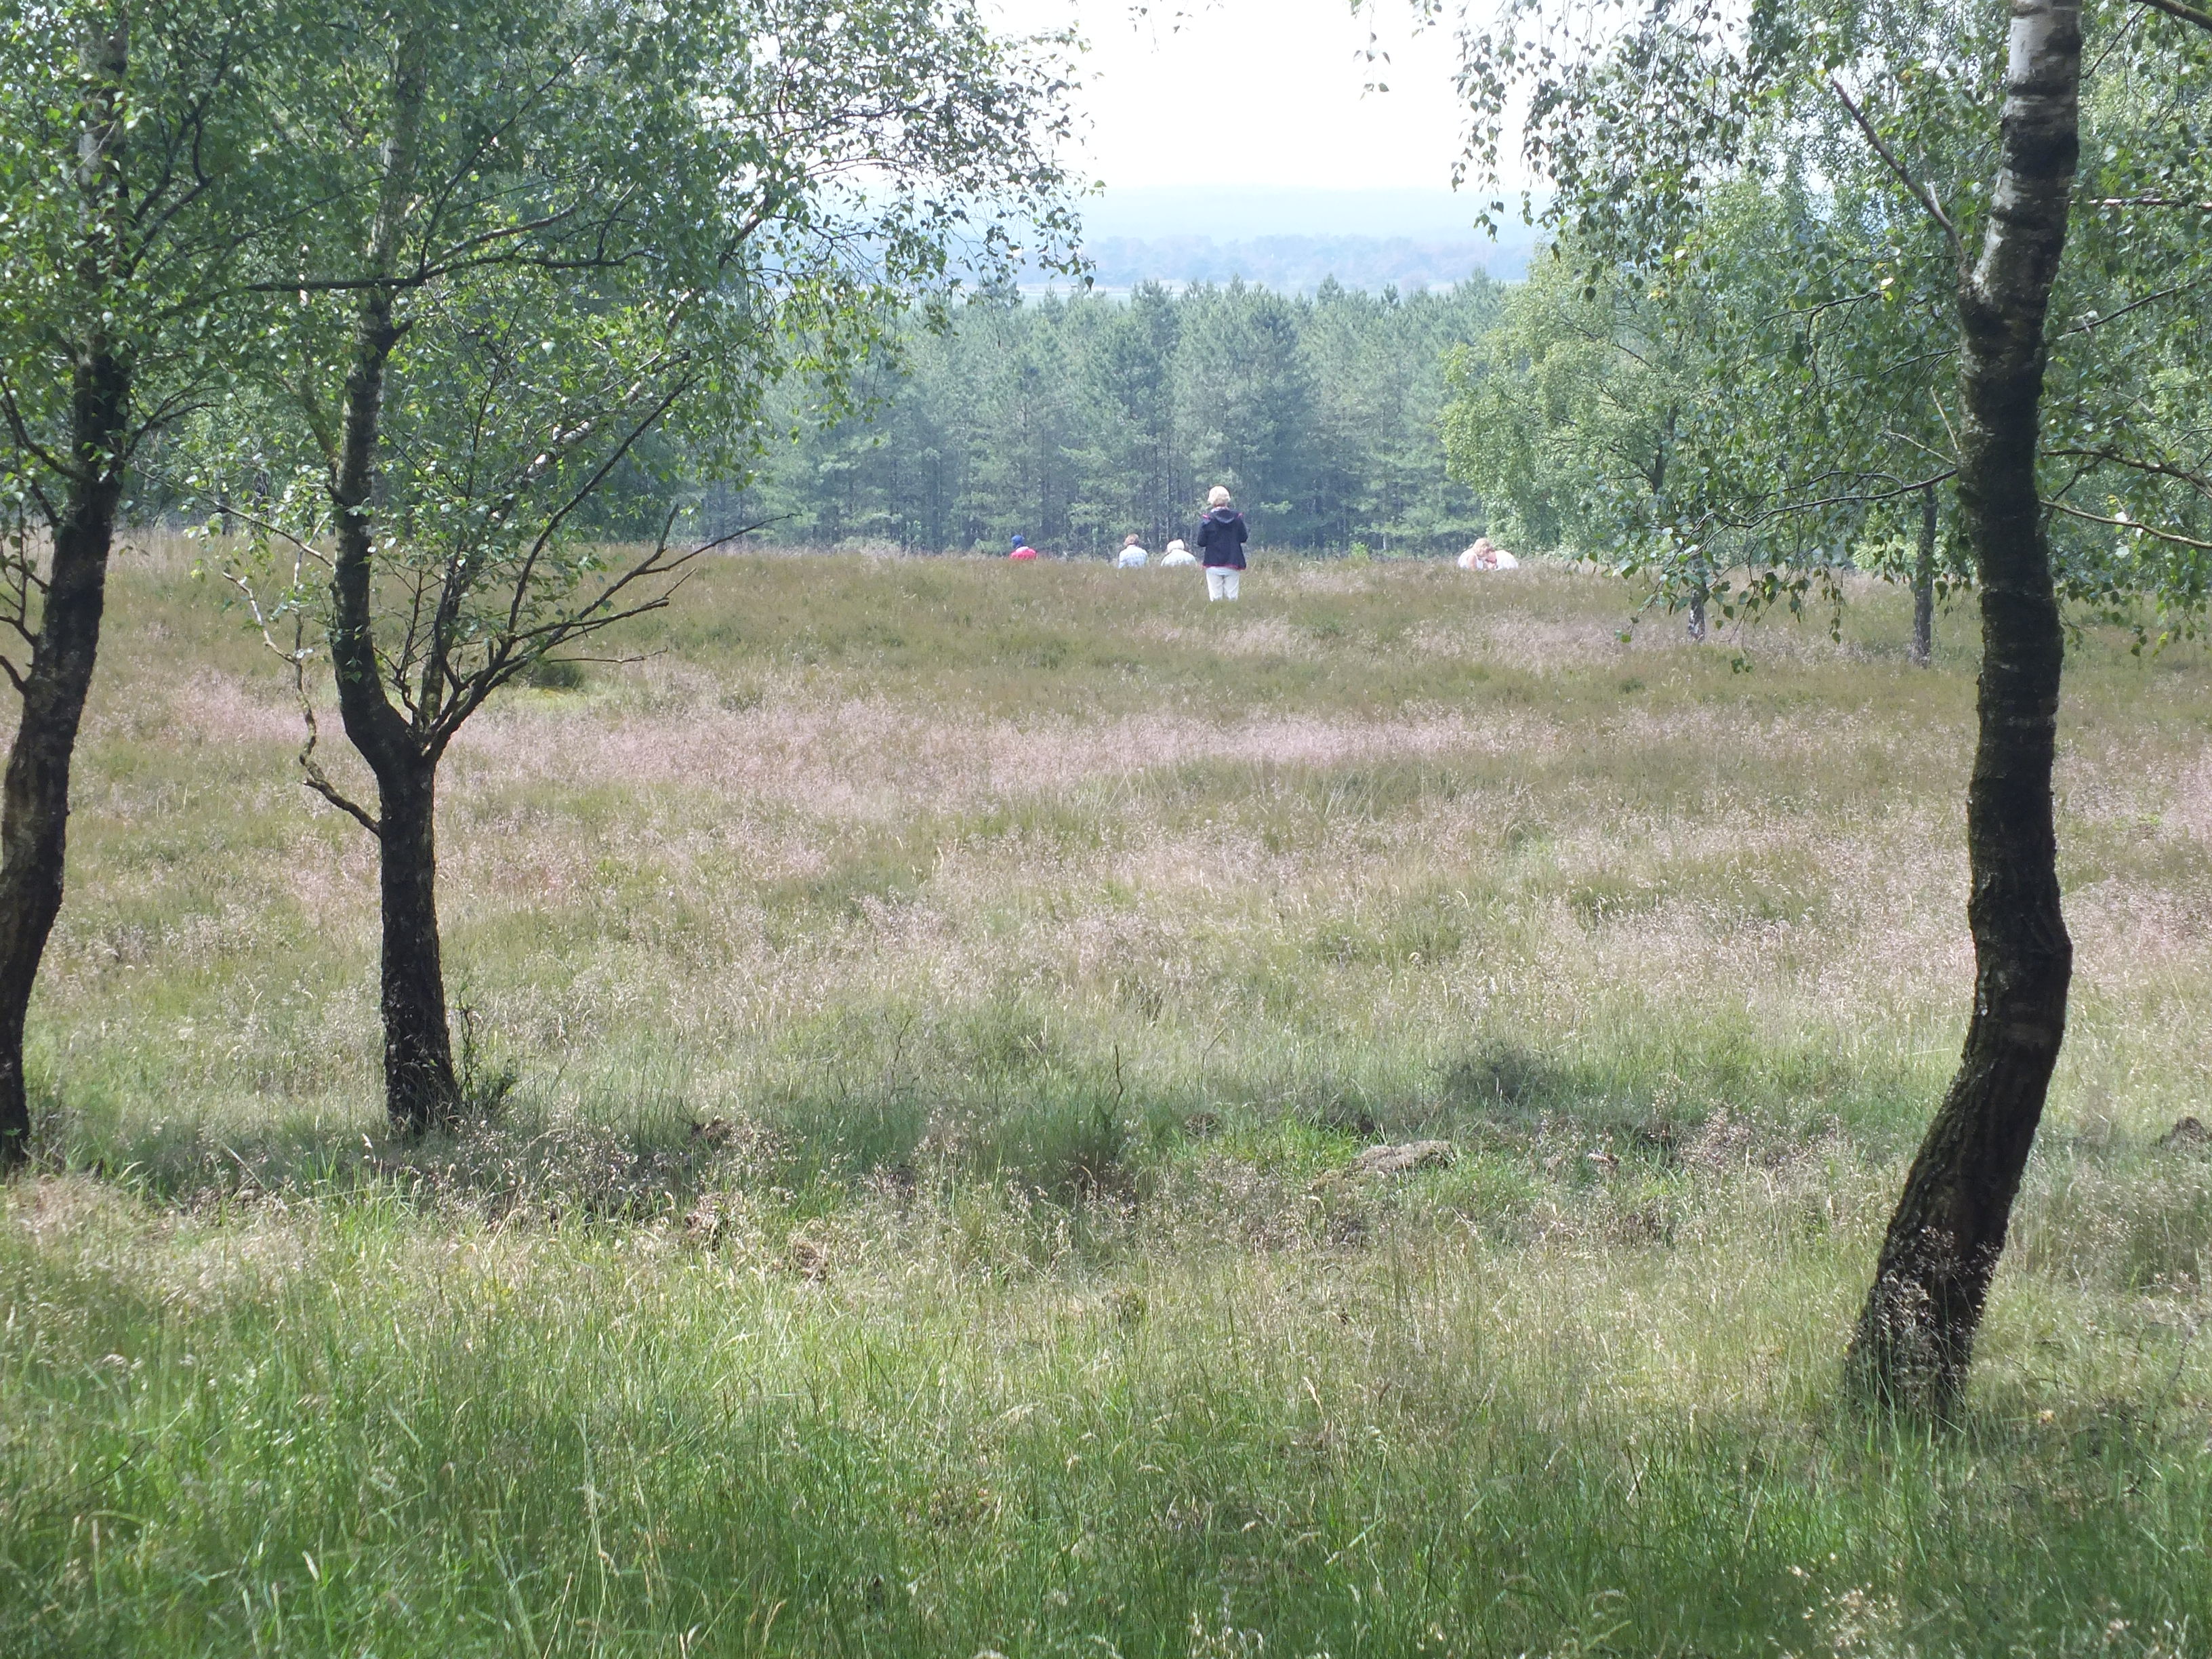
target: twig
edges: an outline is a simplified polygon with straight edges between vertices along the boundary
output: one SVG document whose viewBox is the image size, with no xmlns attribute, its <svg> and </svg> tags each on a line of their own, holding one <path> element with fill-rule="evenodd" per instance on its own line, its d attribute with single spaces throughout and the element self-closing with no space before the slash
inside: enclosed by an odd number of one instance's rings
<svg viewBox="0 0 2212 1659">
<path fill-rule="evenodd" d="M 2062 337 L 2087 332 L 2103 325 L 2118 319 L 2142 307 L 2182 295 L 2204 285 L 2203 280 L 2145 295 L 2114 311 L 2089 318 L 2071 325 L 2062 331 Z"/>
<path fill-rule="evenodd" d="M 252 528 L 278 538 L 290 544 L 299 555 L 329 568 L 329 558 L 301 537 L 279 525 L 247 512 L 225 499 L 218 497 L 216 504 L 218 514 L 238 520 Z M 236 585 L 239 580 L 234 575 L 228 578 Z"/>
<path fill-rule="evenodd" d="M 270 623 L 249 582 L 237 574 L 226 572 L 226 578 L 240 591 L 265 646 L 292 668 L 297 696 L 307 737 L 296 758 L 303 774 L 306 786 L 361 823 L 369 833 L 381 839 L 380 822 L 336 787 L 313 757 L 320 735 L 311 695 L 306 683 L 306 665 L 313 655 L 295 623 L 295 641 L 289 652 L 276 644 L 270 632 Z"/>
</svg>

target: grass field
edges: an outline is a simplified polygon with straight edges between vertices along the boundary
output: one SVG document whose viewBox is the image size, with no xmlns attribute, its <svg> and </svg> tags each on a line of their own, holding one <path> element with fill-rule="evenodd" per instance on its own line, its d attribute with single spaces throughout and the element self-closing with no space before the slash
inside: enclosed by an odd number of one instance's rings
<svg viewBox="0 0 2212 1659">
<path fill-rule="evenodd" d="M 1904 603 L 1870 588 L 1829 637 L 1779 626 L 1694 649 L 1601 576 L 1258 563 L 1239 605 L 1206 607 L 1195 574 L 958 560 L 720 559 L 579 685 L 519 691 L 468 731 L 446 766 L 441 847 L 448 971 L 483 1078 L 520 1077 L 494 1121 L 450 1140 L 395 1143 L 378 1116 L 374 858 L 363 833 L 298 787 L 285 679 L 173 548 L 126 557 L 80 762 L 68 899 L 33 1025 L 42 1168 L 0 1201 L 0 1650 L 9 1654 L 1261 1656 L 2195 1655 L 2212 1651 L 2212 1352 L 2198 1337 L 2212 1226 L 2212 1152 L 2160 1138 L 2212 1103 L 2212 659 L 2192 647 L 2144 660 L 2092 634 L 2071 659 L 2060 781 L 2063 867 L 2080 963 L 2069 1042 L 1979 1354 L 1969 1420 L 1936 1437 L 1872 1427 L 1832 1404 L 1838 1358 L 1898 1176 L 1955 1056 L 1970 979 L 1960 824 L 1973 692 L 1969 612 L 1947 613 L 1934 672 L 1905 665 Z M 1363 1147 L 1419 1137 L 1450 1141 L 1456 1161 L 1391 1177 L 1351 1169 Z"/>
</svg>

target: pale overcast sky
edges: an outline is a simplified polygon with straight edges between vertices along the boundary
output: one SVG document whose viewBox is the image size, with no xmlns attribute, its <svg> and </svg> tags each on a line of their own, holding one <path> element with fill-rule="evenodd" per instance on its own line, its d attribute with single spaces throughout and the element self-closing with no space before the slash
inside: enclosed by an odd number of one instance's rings
<svg viewBox="0 0 2212 1659">
<path fill-rule="evenodd" d="M 1406 9 L 1384 9 L 1390 64 L 1370 65 L 1364 56 L 1370 29 L 1343 0 L 1184 0 L 1192 15 L 1175 31 L 1164 20 L 1131 25 L 1127 0 L 996 0 L 1006 24 L 1023 30 L 1076 24 L 1091 41 L 1085 107 L 1092 126 L 1085 150 L 1090 173 L 1112 188 L 1239 185 L 1336 189 L 1447 189 L 1460 138 L 1459 109 L 1451 87 L 1452 42 L 1445 33 L 1414 36 L 1400 23 Z M 1388 82 L 1388 93 L 1364 92 L 1370 77 Z"/>
</svg>

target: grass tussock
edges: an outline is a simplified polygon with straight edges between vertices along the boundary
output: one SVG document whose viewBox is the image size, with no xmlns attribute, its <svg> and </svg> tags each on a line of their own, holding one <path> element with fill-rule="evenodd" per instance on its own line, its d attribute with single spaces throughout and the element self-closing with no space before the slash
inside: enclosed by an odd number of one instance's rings
<svg viewBox="0 0 2212 1659">
<path fill-rule="evenodd" d="M 1571 572 L 1256 564 L 1240 605 L 1211 607 L 1177 574 L 959 561 L 719 559 L 607 664 L 550 665 L 469 730 L 449 759 L 441 831 L 447 957 L 470 1021 L 472 1122 L 453 1135 L 395 1141 L 375 1117 L 374 862 L 359 830 L 296 787 L 288 685 L 169 553 L 125 556 L 80 769 L 68 900 L 34 1024 L 41 1169 L 0 1198 L 0 1644 L 8 1653 L 1276 1655 L 2191 1655 L 2208 1641 L 2212 1153 L 2175 1121 L 2210 1117 L 2212 668 L 2191 650 L 2144 662 L 2092 635 L 2071 659 L 2059 805 L 2080 974 L 2069 1047 L 1983 1340 L 1968 1421 L 1938 1437 L 1874 1428 L 1834 1406 L 1838 1360 L 1898 1175 L 1956 1054 L 1969 971 L 1956 818 L 1971 737 L 1972 661 L 1907 667 L 1902 604 L 1869 591 L 1836 641 L 1776 628 L 1700 650 L 1625 623 L 1633 596 Z M 1363 1173 L 1367 1147 L 1445 1142 L 1405 1174 Z"/>
</svg>

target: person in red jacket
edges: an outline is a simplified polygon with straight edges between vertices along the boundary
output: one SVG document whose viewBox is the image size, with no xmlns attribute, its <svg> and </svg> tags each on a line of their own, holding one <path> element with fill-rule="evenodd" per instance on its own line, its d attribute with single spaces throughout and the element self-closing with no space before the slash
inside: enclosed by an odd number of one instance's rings
<svg viewBox="0 0 2212 1659">
<path fill-rule="evenodd" d="M 1025 538 L 1018 534 L 1012 538 L 1012 547 L 1008 557 L 1016 561 L 1034 561 L 1039 557 L 1037 551 L 1028 544 Z"/>
<path fill-rule="evenodd" d="M 1244 520 L 1233 507 L 1228 489 L 1216 485 L 1209 495 L 1209 511 L 1200 523 L 1197 538 L 1202 562 L 1206 568 L 1209 601 L 1237 599 L 1241 574 L 1247 566 L 1243 549 L 1249 535 Z"/>
</svg>

